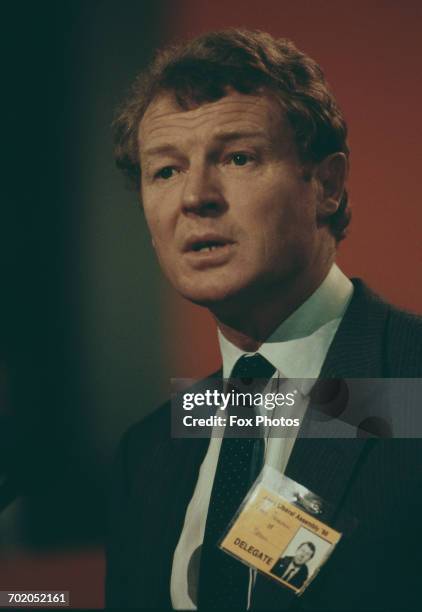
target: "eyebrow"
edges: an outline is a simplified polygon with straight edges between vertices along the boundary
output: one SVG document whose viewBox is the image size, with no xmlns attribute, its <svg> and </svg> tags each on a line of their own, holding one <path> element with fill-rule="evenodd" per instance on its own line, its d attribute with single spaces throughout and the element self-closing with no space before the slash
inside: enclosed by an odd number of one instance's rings
<svg viewBox="0 0 422 612">
<path fill-rule="evenodd" d="M 224 132 L 216 135 L 214 139 L 224 142 L 229 142 L 235 140 L 239 140 L 245 138 L 266 138 L 265 132 L 261 131 L 230 131 Z"/>
<path fill-rule="evenodd" d="M 166 145 L 161 145 L 154 147 L 149 148 L 144 151 L 143 155 L 147 156 L 151 156 L 163 154 L 177 153 L 178 149 L 175 147 L 171 145 L 165 144 Z"/>
<path fill-rule="evenodd" d="M 266 138 L 265 132 L 260 131 L 229 131 L 214 135 L 213 140 L 225 143 L 247 138 Z M 180 153 L 176 146 L 165 144 L 149 148 L 144 151 L 143 155 L 147 157 L 157 155 Z"/>
</svg>

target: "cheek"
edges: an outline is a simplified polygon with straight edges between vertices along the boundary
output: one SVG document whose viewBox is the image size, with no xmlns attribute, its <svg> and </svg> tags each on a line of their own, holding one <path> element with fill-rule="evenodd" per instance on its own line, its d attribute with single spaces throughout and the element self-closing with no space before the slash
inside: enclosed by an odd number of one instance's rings
<svg viewBox="0 0 422 612">
<path fill-rule="evenodd" d="M 276 202 L 271 217 L 271 221 L 269 229 L 272 236 L 277 237 L 285 244 L 289 244 L 294 252 L 298 248 L 304 248 L 312 238 L 316 225 L 311 203 L 304 193 L 294 193 L 284 200 L 280 200 Z"/>
<path fill-rule="evenodd" d="M 155 245 L 159 244 L 161 242 L 165 241 L 165 237 L 163 234 L 165 227 L 165 223 L 159 208 L 149 201 L 143 208 L 146 222 Z"/>
<path fill-rule="evenodd" d="M 151 234 L 157 244 L 160 242 L 166 243 L 163 245 L 169 247 L 170 240 L 174 238 L 177 222 L 177 208 L 174 204 L 177 200 L 177 195 L 174 190 L 166 192 L 159 190 L 145 190 L 143 197 L 143 208 L 147 224 Z"/>
</svg>

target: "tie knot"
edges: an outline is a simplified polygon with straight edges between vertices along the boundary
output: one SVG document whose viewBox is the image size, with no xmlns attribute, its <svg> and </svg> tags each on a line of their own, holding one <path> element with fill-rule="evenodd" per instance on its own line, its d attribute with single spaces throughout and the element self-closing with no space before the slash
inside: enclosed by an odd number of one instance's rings
<svg viewBox="0 0 422 612">
<path fill-rule="evenodd" d="M 257 354 L 250 356 L 245 355 L 238 359 L 238 360 L 234 366 L 231 374 L 231 378 L 248 379 L 265 379 L 267 380 L 273 376 L 275 369 L 273 365 L 261 355 L 257 353 Z"/>
</svg>

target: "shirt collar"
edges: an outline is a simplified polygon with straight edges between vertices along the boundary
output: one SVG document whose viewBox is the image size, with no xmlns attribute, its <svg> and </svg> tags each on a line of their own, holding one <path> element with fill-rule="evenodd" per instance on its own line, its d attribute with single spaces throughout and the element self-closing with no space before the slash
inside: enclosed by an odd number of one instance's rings
<svg viewBox="0 0 422 612">
<path fill-rule="evenodd" d="M 305 378 L 313 379 L 318 377 L 329 347 L 353 293 L 353 284 L 334 263 L 328 274 L 316 291 L 283 322 L 259 348 L 259 353 L 267 359 L 277 369 L 276 376 L 288 378 Z M 246 353 L 227 340 L 218 329 L 218 336 L 223 363 L 223 377 L 228 378 L 237 360 L 243 355 L 252 353 Z"/>
</svg>

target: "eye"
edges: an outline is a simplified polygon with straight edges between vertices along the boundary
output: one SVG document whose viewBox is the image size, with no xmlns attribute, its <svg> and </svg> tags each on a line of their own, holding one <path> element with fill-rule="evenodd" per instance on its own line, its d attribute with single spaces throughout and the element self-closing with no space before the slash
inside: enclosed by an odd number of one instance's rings
<svg viewBox="0 0 422 612">
<path fill-rule="evenodd" d="M 171 166 L 167 166 L 160 169 L 160 170 L 155 173 L 154 178 L 157 178 L 167 180 L 173 177 L 175 172 L 175 168 Z"/>
<path fill-rule="evenodd" d="M 247 153 L 240 152 L 236 152 L 232 154 L 231 154 L 228 161 L 233 163 L 233 165 L 240 166 L 244 166 L 249 162 L 253 161 L 255 159 L 254 158 L 251 154 Z"/>
</svg>

